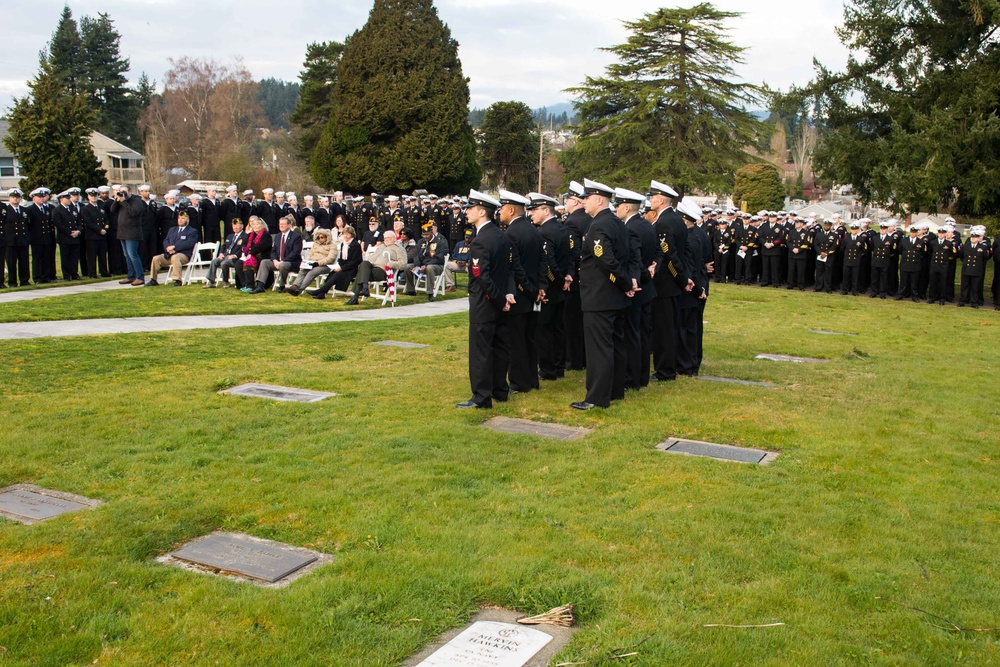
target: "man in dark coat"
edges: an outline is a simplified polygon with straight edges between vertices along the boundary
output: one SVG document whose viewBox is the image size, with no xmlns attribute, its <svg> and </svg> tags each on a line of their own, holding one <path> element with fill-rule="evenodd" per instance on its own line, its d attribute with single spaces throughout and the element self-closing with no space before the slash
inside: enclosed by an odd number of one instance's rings
<svg viewBox="0 0 1000 667">
<path fill-rule="evenodd" d="M 14 187 L 8 193 L 8 200 L 7 204 L 0 206 L 0 224 L 3 228 L 6 248 L 6 261 L 9 283 L 11 287 L 24 286 L 28 285 L 31 274 L 29 260 L 29 253 L 30 241 L 28 211 L 22 204 L 22 191 Z"/>
<path fill-rule="evenodd" d="M 80 255 L 83 231 L 82 224 L 77 213 L 70 200 L 70 194 L 67 190 L 58 195 L 59 204 L 52 213 L 52 222 L 56 229 L 56 236 L 60 251 L 60 260 L 63 279 L 67 281 L 72 280 L 80 280 Z"/>
<path fill-rule="evenodd" d="M 503 402 L 507 400 L 509 391 L 507 380 L 509 345 L 505 315 L 515 301 L 515 287 L 513 267 L 513 248 L 506 235 L 491 221 L 501 202 L 472 189 L 469 195 L 469 206 L 466 212 L 470 223 L 476 227 L 477 233 L 470 246 L 469 319 L 469 372 L 472 396 L 469 400 L 456 404 L 458 408 L 492 408 L 493 399 Z"/>
<path fill-rule="evenodd" d="M 108 219 L 98 203 L 98 192 L 96 188 L 88 188 L 86 191 L 87 201 L 81 205 L 80 218 L 85 231 L 85 246 L 87 259 L 88 277 L 95 278 L 99 275 L 103 277 L 110 277 L 108 262 L 108 232 L 109 228 Z"/>
<path fill-rule="evenodd" d="M 654 330 L 652 341 L 653 373 L 651 378 L 655 381 L 668 381 L 676 379 L 676 353 L 679 333 L 678 316 L 678 297 L 685 291 L 694 286 L 686 272 L 683 260 L 687 239 L 687 231 L 681 216 L 672 205 L 679 193 L 663 183 L 653 180 L 651 185 L 649 196 L 650 203 L 657 216 L 654 226 L 664 258 L 662 267 L 653 278 L 656 294 L 651 306 L 652 321 Z"/>
<path fill-rule="evenodd" d="M 869 237 L 872 244 L 871 253 L 871 298 L 879 297 L 886 300 L 889 290 L 889 273 L 892 263 L 893 256 L 897 254 L 896 238 L 888 232 L 889 221 L 880 221 L 879 226 L 879 234 Z"/>
<path fill-rule="evenodd" d="M 841 293 L 845 295 L 849 292 L 854 296 L 859 296 L 860 292 L 861 273 L 863 257 L 867 251 L 867 243 L 861 233 L 859 221 L 851 221 L 850 226 L 850 234 L 844 238 L 840 245 L 843 264 L 843 276 L 841 288 Z"/>
<path fill-rule="evenodd" d="M 199 210 L 202 232 L 202 237 L 204 242 L 212 243 L 220 241 L 224 236 L 220 228 L 220 221 L 219 212 L 216 200 L 216 190 L 212 187 L 208 187 L 206 197 L 200 200 Z"/>
<path fill-rule="evenodd" d="M 664 256 L 655 229 L 639 212 L 646 199 L 645 195 L 619 187 L 615 191 L 615 211 L 618 218 L 625 221 L 625 227 L 629 231 L 632 247 L 633 261 L 637 253 L 640 270 L 638 284 L 640 288 L 632 298 L 626 311 L 625 332 L 625 342 L 627 351 L 625 386 L 636 391 L 648 385 L 650 376 L 650 364 L 653 330 L 651 304 L 657 294 L 654 279 L 662 266 Z"/>
<path fill-rule="evenodd" d="M 570 404 L 573 409 L 588 410 L 598 407 L 608 408 L 612 400 L 624 398 L 627 357 L 625 343 L 625 312 L 632 297 L 638 292 L 639 263 L 631 251 L 631 237 L 623 222 L 610 211 L 609 204 L 614 192 L 609 186 L 585 178 L 584 183 L 584 208 L 593 219 L 583 245 L 581 261 L 581 303 L 584 316 L 584 330 L 587 359 L 586 384 L 586 399 Z"/>
<path fill-rule="evenodd" d="M 961 246 L 960 255 L 962 261 L 961 286 L 959 307 L 970 304 L 972 308 L 978 308 L 984 304 L 984 290 L 985 272 L 988 260 L 991 255 L 990 243 L 985 238 L 985 227 L 975 225 L 970 232 L 970 238 Z"/>
<path fill-rule="evenodd" d="M 570 235 L 555 214 L 556 200 L 541 193 L 529 193 L 529 210 L 533 224 L 537 227 L 542 239 L 545 264 L 545 276 L 542 282 L 545 296 L 541 303 L 535 335 L 538 363 L 538 377 L 542 380 L 554 380 L 564 376 L 566 344 L 565 319 L 565 304 L 567 299 L 571 266 Z"/>
<path fill-rule="evenodd" d="M 563 224 L 569 236 L 570 259 L 569 288 L 566 302 L 564 318 L 566 337 L 566 370 L 583 370 L 586 366 L 586 358 L 583 331 L 583 316 L 581 307 L 579 275 L 580 262 L 583 239 L 589 229 L 592 219 L 585 211 L 583 203 L 583 187 L 575 181 L 571 181 L 569 190 L 564 196 L 564 204 L 568 215 Z"/>
<path fill-rule="evenodd" d="M 909 297 L 914 301 L 918 301 L 918 283 L 924 256 L 928 250 L 925 240 L 917 235 L 919 231 L 916 225 L 911 225 L 908 230 L 908 236 L 903 238 L 899 245 L 900 265 L 900 280 L 899 289 L 895 298 L 899 300 Z"/>
<path fill-rule="evenodd" d="M 31 248 L 32 266 L 32 276 L 34 284 L 45 284 L 51 282 L 56 278 L 53 268 L 55 249 L 55 236 L 54 229 L 42 189 L 40 188 L 31 192 L 32 204 L 27 207 L 29 236 Z"/>
<path fill-rule="evenodd" d="M 699 374 L 702 356 L 703 319 L 709 291 L 710 267 L 713 262 L 711 242 L 704 230 L 696 224 L 702 215 L 701 209 L 692 202 L 685 200 L 678 205 L 678 211 L 683 217 L 688 233 L 688 237 L 685 252 L 686 274 L 692 277 L 693 289 L 684 292 L 679 299 L 679 317 L 680 332 L 677 356 L 677 373 L 693 377 Z"/>
</svg>

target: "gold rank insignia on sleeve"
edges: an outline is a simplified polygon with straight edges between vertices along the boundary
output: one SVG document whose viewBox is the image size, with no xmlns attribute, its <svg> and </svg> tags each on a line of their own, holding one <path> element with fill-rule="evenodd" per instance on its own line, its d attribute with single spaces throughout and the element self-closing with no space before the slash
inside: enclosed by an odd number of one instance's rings
<svg viewBox="0 0 1000 667">
<path fill-rule="evenodd" d="M 548 268 L 547 273 L 549 281 L 554 281 L 555 277 L 551 269 L 552 268 Z"/>
<path fill-rule="evenodd" d="M 616 283 L 616 278 L 614 274 L 613 273 L 609 275 L 609 278 L 612 283 Z"/>
<path fill-rule="evenodd" d="M 663 253 L 667 253 L 669 250 L 669 245 L 667 241 L 665 240 L 661 240 L 660 244 L 661 250 Z"/>
<path fill-rule="evenodd" d="M 575 248 L 575 243 L 573 237 L 570 237 L 569 242 L 569 246 L 571 250 Z"/>
<path fill-rule="evenodd" d="M 672 262 L 668 262 L 668 268 L 671 273 L 674 277 L 678 277 L 678 273 Z"/>
<path fill-rule="evenodd" d="M 509 254 L 509 262 L 512 262 L 513 260 L 513 256 L 512 252 L 510 253 Z"/>
<path fill-rule="evenodd" d="M 599 239 L 594 241 L 593 252 L 594 256 L 599 258 L 603 256 L 604 250 Z"/>
</svg>

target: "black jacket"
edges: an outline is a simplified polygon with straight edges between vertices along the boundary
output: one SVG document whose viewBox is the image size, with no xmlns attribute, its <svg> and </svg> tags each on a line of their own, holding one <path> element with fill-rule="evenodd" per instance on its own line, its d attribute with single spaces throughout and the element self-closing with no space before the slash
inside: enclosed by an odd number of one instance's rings
<svg viewBox="0 0 1000 667">
<path fill-rule="evenodd" d="M 566 228 L 556 217 L 552 217 L 541 225 L 538 230 L 543 240 L 543 251 L 546 266 L 545 287 L 547 300 L 551 303 L 561 302 L 567 298 L 564 290 L 565 278 L 572 270 L 572 257 L 570 249 L 570 235 Z"/>
<path fill-rule="evenodd" d="M 514 295 L 516 291 L 513 268 L 513 247 L 505 234 L 493 223 L 487 223 L 480 228 L 470 244 L 469 261 L 469 279 L 470 323 L 494 322 L 500 318 L 506 303 L 506 294 Z"/>
<path fill-rule="evenodd" d="M 640 259 L 639 285 L 641 289 L 633 298 L 633 304 L 643 305 L 650 302 L 656 297 L 656 287 L 654 281 L 654 277 L 650 276 L 649 269 L 650 264 L 656 264 L 654 275 L 659 273 L 663 267 L 664 256 L 654 227 L 639 214 L 635 214 L 626 223 L 626 227 L 630 232 L 633 244 L 638 252 Z"/>
<path fill-rule="evenodd" d="M 630 300 L 626 293 L 632 289 L 632 276 L 638 277 L 637 261 L 632 266 L 631 236 L 624 224 L 610 210 L 606 209 L 594 217 L 583 243 L 580 274 L 581 292 L 581 308 L 585 312 L 623 310 L 629 306 Z"/>
<path fill-rule="evenodd" d="M 514 249 L 522 270 L 516 274 L 517 290 L 515 294 L 516 303 L 510 309 L 510 313 L 524 313 L 531 312 L 540 288 L 547 283 L 547 266 L 544 253 L 544 243 L 541 235 L 526 217 L 522 216 L 512 221 L 505 232 Z"/>
<path fill-rule="evenodd" d="M 654 225 L 654 229 L 658 238 L 663 256 L 663 265 L 654 278 L 654 283 L 658 298 L 676 297 L 682 293 L 690 276 L 686 274 L 685 269 L 684 257 L 687 241 L 687 231 L 681 215 L 672 206 L 660 212 Z"/>
</svg>

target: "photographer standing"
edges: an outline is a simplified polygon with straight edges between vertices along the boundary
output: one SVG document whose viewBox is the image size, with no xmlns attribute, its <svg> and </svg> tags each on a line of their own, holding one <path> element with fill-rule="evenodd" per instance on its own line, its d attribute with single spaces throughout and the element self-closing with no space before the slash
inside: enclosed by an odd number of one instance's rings
<svg viewBox="0 0 1000 667">
<path fill-rule="evenodd" d="M 127 266 L 127 278 L 118 282 L 122 284 L 130 284 L 134 286 L 140 286 L 144 284 L 144 270 L 139 255 L 139 244 L 142 237 L 141 221 L 146 206 L 140 198 L 131 194 L 128 186 L 122 186 L 115 194 L 115 199 L 111 206 L 111 212 L 118 222 L 118 238 L 121 243 Z"/>
</svg>

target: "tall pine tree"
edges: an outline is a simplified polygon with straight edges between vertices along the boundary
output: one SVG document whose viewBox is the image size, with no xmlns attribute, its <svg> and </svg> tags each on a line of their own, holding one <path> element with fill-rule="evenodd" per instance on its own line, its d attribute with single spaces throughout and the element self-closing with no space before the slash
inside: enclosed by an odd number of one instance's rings
<svg viewBox="0 0 1000 667">
<path fill-rule="evenodd" d="M 752 160 L 746 150 L 755 144 L 763 125 L 744 109 L 758 102 L 760 88 L 734 80 L 733 64 L 741 63 L 744 49 L 725 39 L 725 22 L 740 14 L 716 10 L 709 2 L 689 8 L 662 8 L 625 25 L 632 34 L 626 43 L 604 49 L 618 57 L 618 62 L 609 66 L 604 77 L 587 77 L 584 85 L 568 90 L 578 96 L 575 105 L 580 117 L 577 146 L 566 157 L 576 173 L 640 187 L 652 178 L 666 179 L 682 193 L 695 189 L 728 193 L 732 188 L 736 169 Z"/>
<path fill-rule="evenodd" d="M 334 103 L 334 92 L 338 76 L 338 66 L 345 47 L 345 43 L 333 41 L 308 44 L 304 69 L 300 74 L 299 96 L 290 119 L 295 126 L 299 153 L 302 158 L 308 160 L 313 153 L 325 127 L 333 115 Z"/>
<path fill-rule="evenodd" d="M 311 158 L 311 170 L 316 182 L 325 187 L 338 186 L 353 190 L 406 191 L 419 187 L 445 192 L 461 191 L 479 183 L 481 173 L 476 162 L 475 142 L 468 118 L 469 89 L 458 56 L 458 46 L 430 0 L 376 0 L 366 25 L 350 37 L 339 65 L 334 95 L 337 105 Z"/>
<path fill-rule="evenodd" d="M 93 116 L 84 96 L 67 90 L 63 76 L 57 73 L 48 61 L 42 60 L 38 74 L 29 85 L 30 95 L 16 100 L 8 116 L 10 125 L 5 144 L 18 157 L 23 177 L 20 182 L 21 189 L 26 191 L 43 184 L 57 191 L 71 187 L 95 187 L 106 183 L 106 172 L 98 166 L 98 162 L 89 142 Z"/>
<path fill-rule="evenodd" d="M 101 12 L 96 19 L 86 16 L 80 18 L 81 58 L 83 65 L 83 75 L 79 83 L 79 91 L 87 96 L 90 107 L 96 113 L 94 129 L 123 143 L 134 146 L 134 131 L 135 103 L 128 88 L 125 74 L 129 71 L 130 61 L 120 55 L 120 35 L 107 14 Z"/>
<path fill-rule="evenodd" d="M 479 130 L 479 147 L 481 163 L 491 186 L 521 192 L 532 190 L 537 186 L 539 138 L 535 124 L 535 116 L 530 108 L 522 102 L 496 102 L 485 110 L 484 118 Z"/>
<path fill-rule="evenodd" d="M 43 52 L 41 59 L 46 60 L 50 63 L 53 74 L 59 78 L 71 93 L 76 94 L 79 90 L 82 79 L 86 76 L 85 63 L 82 57 L 82 43 L 78 26 L 68 5 L 64 5 L 60 19 L 49 43 L 47 52 Z"/>
</svg>

